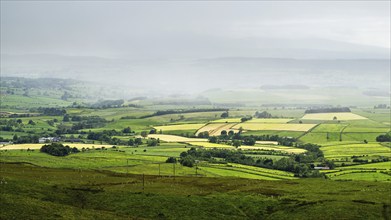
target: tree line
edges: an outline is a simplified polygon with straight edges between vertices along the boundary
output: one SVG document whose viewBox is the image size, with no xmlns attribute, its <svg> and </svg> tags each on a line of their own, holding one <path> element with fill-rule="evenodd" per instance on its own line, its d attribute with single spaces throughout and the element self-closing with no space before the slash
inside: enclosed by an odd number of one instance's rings
<svg viewBox="0 0 391 220">
<path fill-rule="evenodd" d="M 328 113 L 345 112 L 351 112 L 350 108 L 346 107 L 335 107 L 331 108 L 318 108 L 308 109 L 304 112 L 307 113 Z"/>
<path fill-rule="evenodd" d="M 332 162 L 328 161 L 323 158 L 323 154 L 319 154 L 319 146 L 311 144 L 307 144 L 300 147 L 308 149 L 307 153 L 295 155 L 275 161 L 269 158 L 264 158 L 254 159 L 254 157 L 248 156 L 241 150 L 235 151 L 224 149 L 197 149 L 193 147 L 189 150 L 181 153 L 179 161 L 182 165 L 192 167 L 197 160 L 207 161 L 211 163 L 234 163 L 253 166 L 292 172 L 298 177 L 317 177 L 324 176 L 317 170 L 312 169 L 314 168 L 316 162 L 326 166 L 326 165 L 333 166 Z M 219 158 L 223 160 L 215 159 Z"/>
<path fill-rule="evenodd" d="M 52 143 L 50 144 L 46 144 L 41 147 L 40 152 L 46 153 L 55 156 L 66 156 L 72 153 L 76 153 L 81 152 L 75 147 L 71 148 L 71 147 L 67 145 L 65 147 L 63 144 L 59 143 Z"/>
<path fill-rule="evenodd" d="M 139 117 L 141 119 L 156 116 L 158 116 L 170 114 L 178 114 L 189 113 L 202 112 L 206 112 L 223 111 L 228 111 L 228 109 L 224 108 L 208 108 L 206 109 L 191 109 L 173 110 L 160 110 L 152 114 L 147 115 Z"/>
</svg>

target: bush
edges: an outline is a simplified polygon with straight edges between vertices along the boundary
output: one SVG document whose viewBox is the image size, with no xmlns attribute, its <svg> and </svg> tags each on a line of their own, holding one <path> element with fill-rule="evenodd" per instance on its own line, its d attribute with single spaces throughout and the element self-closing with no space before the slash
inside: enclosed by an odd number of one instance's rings
<svg viewBox="0 0 391 220">
<path fill-rule="evenodd" d="M 147 142 L 147 146 L 158 146 L 159 144 L 159 140 L 154 138 L 150 138 L 152 139 L 148 139 Z"/>
<path fill-rule="evenodd" d="M 391 137 L 390 133 L 388 133 L 384 135 L 379 135 L 376 139 L 377 142 L 391 142 Z"/>
<path fill-rule="evenodd" d="M 187 157 L 182 158 L 180 162 L 181 164 L 181 165 L 189 167 L 193 167 L 195 162 L 196 161 L 192 158 L 194 157 L 189 156 L 185 156 Z"/>
<path fill-rule="evenodd" d="M 169 157 L 166 161 L 166 163 L 176 163 L 177 162 L 176 158 L 172 157 Z"/>
<path fill-rule="evenodd" d="M 65 156 L 70 154 L 71 153 L 75 153 L 80 152 L 76 147 L 72 148 L 67 145 L 67 146 L 62 145 L 64 144 L 58 143 L 50 143 L 52 144 L 47 144 L 42 146 L 40 150 L 40 152 L 46 153 L 55 156 Z"/>
</svg>

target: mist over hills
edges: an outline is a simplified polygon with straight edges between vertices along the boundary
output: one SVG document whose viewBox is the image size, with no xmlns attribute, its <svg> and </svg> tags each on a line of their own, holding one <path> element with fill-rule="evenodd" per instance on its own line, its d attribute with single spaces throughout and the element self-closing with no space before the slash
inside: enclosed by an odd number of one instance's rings
<svg viewBox="0 0 391 220">
<path fill-rule="evenodd" d="M 9 55 L 3 54 L 1 58 L 1 72 L 3 76 L 68 78 L 102 83 L 113 86 L 117 85 L 126 86 L 131 90 L 158 91 L 164 93 L 196 93 L 213 88 L 232 89 L 259 88 L 265 85 L 303 85 L 309 87 L 339 86 L 344 87 L 357 87 L 363 89 L 376 89 L 380 91 L 389 90 L 390 72 L 390 59 L 299 59 L 277 58 L 245 57 L 226 57 L 203 59 L 132 60 L 122 59 L 110 59 L 98 57 L 70 56 L 44 54 L 18 55 Z"/>
</svg>

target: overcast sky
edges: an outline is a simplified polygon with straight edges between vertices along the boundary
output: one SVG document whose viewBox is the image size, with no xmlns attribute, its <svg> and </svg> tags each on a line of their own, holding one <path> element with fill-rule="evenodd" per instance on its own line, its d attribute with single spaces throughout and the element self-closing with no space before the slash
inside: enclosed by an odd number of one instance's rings
<svg viewBox="0 0 391 220">
<path fill-rule="evenodd" d="M 1 1 L 1 54 L 45 53 L 78 56 L 95 56 L 111 58 L 142 59 L 177 58 L 200 58 L 230 56 L 266 56 L 259 51 L 263 49 L 281 49 L 285 48 L 351 50 L 360 46 L 373 46 L 385 49 L 390 49 L 390 1 L 319 1 L 315 2 L 271 1 L 226 2 L 222 1 L 183 2 L 173 1 L 151 1 L 147 2 L 137 1 L 84 1 L 79 2 L 49 1 Z M 292 55 L 283 50 L 272 56 L 287 57 Z"/>
</svg>

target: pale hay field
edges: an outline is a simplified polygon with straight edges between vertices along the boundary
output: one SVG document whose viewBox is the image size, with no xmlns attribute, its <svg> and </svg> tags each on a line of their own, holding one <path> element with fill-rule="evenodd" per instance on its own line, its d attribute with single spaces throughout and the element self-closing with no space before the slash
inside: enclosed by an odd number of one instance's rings
<svg viewBox="0 0 391 220">
<path fill-rule="evenodd" d="M 238 129 L 241 127 L 245 130 L 268 130 L 287 131 L 307 131 L 317 125 L 315 124 L 274 124 L 256 123 L 242 123 L 238 124 L 233 127 L 234 129 Z"/>
<path fill-rule="evenodd" d="M 353 113 L 347 112 L 341 112 L 339 113 L 316 113 L 306 114 L 301 118 L 304 120 L 333 120 L 334 116 L 335 118 L 336 116 L 337 120 L 357 120 L 368 119 L 364 117 Z"/>
<path fill-rule="evenodd" d="M 208 124 L 201 128 L 196 132 L 196 135 L 200 134 L 199 133 L 207 131 L 208 132 L 210 136 L 216 136 L 220 135 L 222 130 L 227 130 L 225 131 L 229 132 L 229 130 L 236 130 L 234 129 L 230 129 L 237 123 L 210 123 L 212 124 Z"/>
<path fill-rule="evenodd" d="M 294 119 L 280 118 L 254 118 L 245 122 L 246 123 L 286 123 L 293 120 Z M 220 119 L 212 121 L 210 122 L 213 123 L 239 123 L 241 122 L 241 118 L 229 118 L 225 119 Z"/>
</svg>

